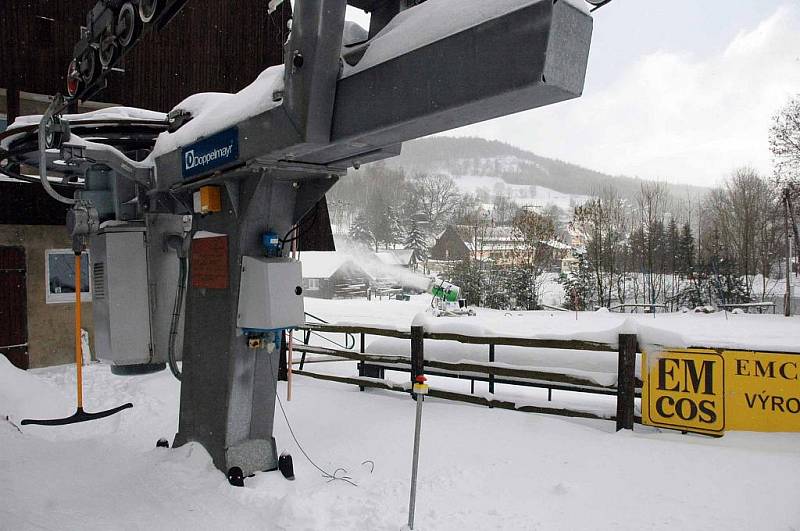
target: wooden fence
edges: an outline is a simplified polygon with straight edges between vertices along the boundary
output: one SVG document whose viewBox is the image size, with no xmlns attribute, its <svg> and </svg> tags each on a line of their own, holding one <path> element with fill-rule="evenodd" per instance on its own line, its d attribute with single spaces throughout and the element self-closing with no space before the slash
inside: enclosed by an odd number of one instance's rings
<svg viewBox="0 0 800 531">
<path fill-rule="evenodd" d="M 641 395 L 641 381 L 635 378 L 636 355 L 639 350 L 636 335 L 620 334 L 616 345 L 604 343 L 578 340 L 556 340 L 502 337 L 480 337 L 460 334 L 424 332 L 423 327 L 412 326 L 409 332 L 362 326 L 345 326 L 322 324 L 308 324 L 303 327 L 305 344 L 295 342 L 293 350 L 302 353 L 299 370 L 293 370 L 294 374 L 324 380 L 356 385 L 361 389 L 374 388 L 405 392 L 410 392 L 411 382 L 420 374 L 466 379 L 471 380 L 471 394 L 467 394 L 431 388 L 428 396 L 506 409 L 584 418 L 609 419 L 599 415 L 581 410 L 517 404 L 513 402 L 473 395 L 475 381 L 488 382 L 489 392 L 493 394 L 497 384 L 547 388 L 549 400 L 553 390 L 558 390 L 617 396 L 617 413 L 608 420 L 616 420 L 617 430 L 634 428 L 634 398 Z M 497 346 L 511 346 L 541 349 L 554 349 L 618 353 L 618 384 L 609 386 L 600 385 L 594 381 L 577 375 L 512 367 L 495 362 L 495 350 Z M 488 346 L 486 363 L 475 361 L 448 362 L 425 358 L 425 340 L 441 340 Z M 305 367 L 307 353 L 358 361 L 358 376 L 348 377 L 308 371 Z M 366 352 L 365 339 L 367 335 L 398 338 L 411 341 L 410 357 Z M 329 348 L 309 345 L 311 334 L 338 333 L 360 338 L 359 351 L 342 348 Z M 410 372 L 409 383 L 405 385 L 384 380 L 384 373 L 386 369 Z"/>
</svg>

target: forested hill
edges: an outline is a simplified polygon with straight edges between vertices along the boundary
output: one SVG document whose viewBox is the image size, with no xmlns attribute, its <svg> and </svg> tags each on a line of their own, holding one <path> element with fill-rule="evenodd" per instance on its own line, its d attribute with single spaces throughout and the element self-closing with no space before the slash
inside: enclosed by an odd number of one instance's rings
<svg viewBox="0 0 800 531">
<path fill-rule="evenodd" d="M 438 172 L 449 173 L 455 177 L 467 175 L 481 175 L 501 178 L 509 184 L 538 185 L 566 194 L 581 195 L 594 195 L 605 185 L 611 184 L 624 196 L 633 198 L 640 189 L 641 179 L 630 177 L 610 175 L 558 160 L 542 157 L 528 151 L 500 142 L 471 137 L 431 137 L 404 143 L 401 156 L 385 160 L 387 165 L 402 168 L 408 173 L 421 172 L 425 173 Z M 695 186 L 668 184 L 667 187 L 674 197 L 683 198 L 688 195 L 704 195 L 709 189 Z"/>
</svg>

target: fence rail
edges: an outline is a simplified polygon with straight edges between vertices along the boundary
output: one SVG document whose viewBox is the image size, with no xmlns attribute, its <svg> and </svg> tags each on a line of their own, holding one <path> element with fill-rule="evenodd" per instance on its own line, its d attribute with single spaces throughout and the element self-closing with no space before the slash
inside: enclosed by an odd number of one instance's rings
<svg viewBox="0 0 800 531">
<path fill-rule="evenodd" d="M 302 353 L 299 370 L 292 371 L 297 375 L 359 386 L 361 390 L 372 388 L 408 392 L 415 377 L 422 374 L 471 380 L 471 395 L 432 388 L 429 396 L 498 408 L 575 417 L 616 420 L 618 429 L 632 429 L 634 421 L 634 399 L 641 394 L 641 382 L 634 378 L 635 363 L 638 347 L 636 336 L 620 335 L 616 344 L 570 339 L 542 339 L 494 336 L 471 336 L 463 334 L 426 332 L 420 327 L 413 326 L 409 331 L 358 325 L 336 325 L 309 323 L 303 327 L 307 344 L 310 333 L 340 333 L 360 336 L 360 351 L 296 344 L 292 350 Z M 543 349 L 575 350 L 618 353 L 618 385 L 601 385 L 591 379 L 572 374 L 510 366 L 495 362 L 495 346 L 510 346 Z M 617 414 L 609 417 L 581 410 L 528 405 L 474 395 L 474 381 L 488 382 L 489 393 L 494 394 L 495 384 L 514 385 L 548 389 L 548 400 L 552 399 L 552 391 L 557 390 L 617 396 Z M 487 346 L 487 362 L 475 361 L 450 362 L 424 358 L 424 345 L 426 341 L 449 341 Z M 358 362 L 358 376 L 350 377 L 305 371 L 306 354 L 324 355 Z M 396 338 L 411 341 L 410 357 L 366 352 L 365 339 L 367 335 Z M 410 381 L 405 385 L 384 380 L 384 370 L 406 371 L 410 373 Z"/>
</svg>

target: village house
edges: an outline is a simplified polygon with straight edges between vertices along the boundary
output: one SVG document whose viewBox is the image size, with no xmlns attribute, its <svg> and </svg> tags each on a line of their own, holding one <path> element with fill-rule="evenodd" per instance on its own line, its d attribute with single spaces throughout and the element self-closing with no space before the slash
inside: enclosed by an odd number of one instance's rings
<svg viewBox="0 0 800 531">
<path fill-rule="evenodd" d="M 476 227 L 460 225 L 450 225 L 439 235 L 430 250 L 430 260 L 434 262 L 434 266 L 441 266 L 446 262 L 458 261 L 468 258 L 483 261 L 490 261 L 500 264 L 508 264 L 517 259 L 520 253 L 525 252 L 527 245 L 521 238 L 514 234 L 513 228 L 508 226 L 496 226 Z M 571 246 L 557 240 L 541 241 L 540 245 L 547 245 L 555 249 L 552 269 L 560 270 L 562 260 L 571 256 Z"/>
<path fill-rule="evenodd" d="M 340 251 L 305 251 L 299 253 L 298 257 L 302 265 L 303 283 L 304 296 L 312 298 L 331 299 L 362 297 L 367 297 L 372 279 L 356 261 L 351 255 Z"/>
</svg>

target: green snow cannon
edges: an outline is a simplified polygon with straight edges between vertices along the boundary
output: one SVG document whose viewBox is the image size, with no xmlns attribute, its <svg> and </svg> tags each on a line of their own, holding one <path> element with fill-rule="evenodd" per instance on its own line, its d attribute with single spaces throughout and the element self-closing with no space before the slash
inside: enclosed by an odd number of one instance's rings
<svg viewBox="0 0 800 531">
<path fill-rule="evenodd" d="M 430 291 L 434 296 L 439 298 L 444 301 L 449 302 L 457 302 L 460 295 L 460 288 L 446 281 L 435 281 L 431 286 Z"/>
</svg>

